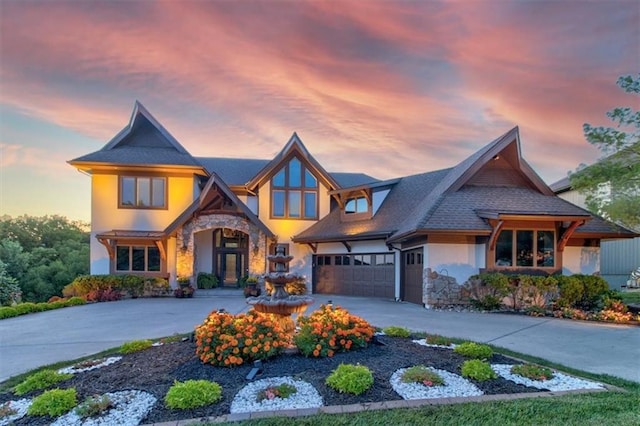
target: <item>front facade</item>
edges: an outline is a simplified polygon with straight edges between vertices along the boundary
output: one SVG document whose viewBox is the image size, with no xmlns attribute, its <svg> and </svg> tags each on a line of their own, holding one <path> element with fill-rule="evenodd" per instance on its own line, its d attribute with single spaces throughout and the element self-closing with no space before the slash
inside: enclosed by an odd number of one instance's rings
<svg viewBox="0 0 640 426">
<path fill-rule="evenodd" d="M 267 255 L 281 244 L 294 258 L 289 271 L 306 277 L 314 293 L 331 293 L 388 298 L 430 305 L 451 301 L 459 294 L 460 286 L 471 275 L 486 270 L 496 270 L 539 273 L 592 273 L 599 270 L 599 241 L 604 238 L 627 238 L 635 235 L 612 225 L 557 197 L 521 157 L 518 128 L 513 129 L 452 168 L 384 181 L 359 173 L 329 173 L 314 159 L 295 132 L 275 158 L 261 160 L 236 158 L 194 157 L 138 102 L 128 125 L 100 150 L 68 162 L 92 177 L 92 205 L 91 274 L 128 273 L 167 277 L 174 287 L 178 277 L 196 277 L 199 272 L 214 273 L 222 286 L 236 286 L 244 276 L 268 273 Z"/>
</svg>

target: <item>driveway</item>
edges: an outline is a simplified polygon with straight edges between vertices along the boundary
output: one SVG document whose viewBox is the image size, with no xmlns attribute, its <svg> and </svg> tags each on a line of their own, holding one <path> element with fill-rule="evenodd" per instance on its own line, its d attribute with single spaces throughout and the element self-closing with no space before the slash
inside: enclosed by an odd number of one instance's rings
<svg viewBox="0 0 640 426">
<path fill-rule="evenodd" d="M 580 322 L 558 319 L 511 315 L 427 310 L 417 305 L 383 299 L 361 298 L 342 296 L 315 295 L 315 304 L 309 307 L 309 311 L 330 300 L 379 327 L 398 325 L 414 330 L 488 343 L 594 373 L 604 373 L 640 382 L 640 327 Z M 8 319 L 0 320 L 0 381 L 35 368 L 57 362 L 81 357 L 114 347 L 131 340 L 162 337 L 192 331 L 211 311 L 223 308 L 232 313 L 241 313 L 249 308 L 238 291 L 216 291 L 191 299 L 160 298 L 128 300 L 66 308 Z"/>
</svg>

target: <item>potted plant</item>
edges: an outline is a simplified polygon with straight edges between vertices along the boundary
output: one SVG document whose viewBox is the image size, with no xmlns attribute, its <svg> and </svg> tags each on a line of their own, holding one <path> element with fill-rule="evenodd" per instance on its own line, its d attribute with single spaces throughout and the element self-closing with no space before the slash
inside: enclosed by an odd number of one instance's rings
<svg viewBox="0 0 640 426">
<path fill-rule="evenodd" d="M 243 283 L 243 290 L 245 297 L 255 296 L 259 296 L 262 290 L 258 286 L 258 278 L 254 276 L 250 276 L 245 279 L 244 278 Z"/>
<path fill-rule="evenodd" d="M 189 285 L 185 286 L 181 286 L 175 289 L 174 292 L 174 296 L 177 298 L 191 298 L 195 292 L 195 290 L 193 286 Z"/>
</svg>

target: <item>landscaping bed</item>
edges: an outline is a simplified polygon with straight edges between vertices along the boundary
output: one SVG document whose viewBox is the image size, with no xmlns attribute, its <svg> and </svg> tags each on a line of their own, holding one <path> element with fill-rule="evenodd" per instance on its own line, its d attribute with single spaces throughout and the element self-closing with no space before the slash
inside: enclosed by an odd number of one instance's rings
<svg viewBox="0 0 640 426">
<path fill-rule="evenodd" d="M 121 360 L 97 369 L 82 372 L 54 386 L 62 388 L 76 388 L 79 402 L 90 396 L 126 390 L 138 390 L 148 392 L 158 400 L 141 423 L 151 423 L 182 419 L 215 417 L 229 413 L 233 399 L 243 387 L 250 383 L 246 378 L 252 367 L 250 363 L 233 368 L 217 367 L 203 363 L 195 356 L 196 347 L 193 341 L 179 341 L 151 347 L 142 351 L 123 355 Z M 298 354 L 285 354 L 263 362 L 263 372 L 254 379 L 288 376 L 308 382 L 319 392 L 325 405 L 336 405 L 395 400 L 403 399 L 393 389 L 389 381 L 394 372 L 400 369 L 420 364 L 460 375 L 462 365 L 466 358 L 450 349 L 419 345 L 410 338 L 378 336 L 382 345 L 371 344 L 365 349 L 336 354 L 332 357 L 322 358 L 307 358 Z M 219 402 L 196 409 L 174 410 L 166 408 L 163 401 L 166 394 L 175 381 L 196 380 L 200 379 L 215 381 L 222 387 L 222 397 Z M 326 379 L 341 363 L 348 364 L 360 364 L 368 367 L 373 373 L 374 382 L 372 387 L 360 395 L 340 393 L 325 384 Z M 467 378 L 486 395 L 532 392 L 542 391 L 499 377 L 495 379 L 480 382 Z M 15 421 L 14 425 L 44 425 L 52 423 L 54 418 L 46 416 L 27 416 Z M 35 391 L 18 397 L 10 392 L 0 393 L 0 403 L 21 398 L 32 398 L 43 391 Z M 488 360 L 492 364 L 518 364 L 517 360 L 494 353 Z"/>
</svg>

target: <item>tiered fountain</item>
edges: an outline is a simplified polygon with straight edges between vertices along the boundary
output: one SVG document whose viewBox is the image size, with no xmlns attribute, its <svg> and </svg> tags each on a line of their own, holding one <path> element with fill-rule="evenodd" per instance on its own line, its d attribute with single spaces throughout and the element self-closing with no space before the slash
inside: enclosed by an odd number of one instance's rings
<svg viewBox="0 0 640 426">
<path fill-rule="evenodd" d="M 293 256 L 286 256 L 284 252 L 284 247 L 279 245 L 276 249 L 276 254 L 267 256 L 268 261 L 274 265 L 275 271 L 265 275 L 265 281 L 269 282 L 273 286 L 273 290 L 270 295 L 266 295 L 247 298 L 247 303 L 253 306 L 256 311 L 261 313 L 270 314 L 283 328 L 287 333 L 292 334 L 295 329 L 295 325 L 291 316 L 294 313 L 298 314 L 302 313 L 306 310 L 307 306 L 313 303 L 313 299 L 305 295 L 289 295 L 285 288 L 286 284 L 293 282 L 298 278 L 294 275 L 286 273 L 287 267 Z"/>
</svg>

